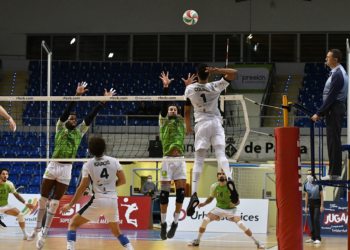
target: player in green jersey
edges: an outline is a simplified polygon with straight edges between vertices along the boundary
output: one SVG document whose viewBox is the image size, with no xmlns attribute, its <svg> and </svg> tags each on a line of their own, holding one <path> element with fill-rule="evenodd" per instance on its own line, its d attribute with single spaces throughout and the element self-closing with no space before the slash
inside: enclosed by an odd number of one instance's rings
<svg viewBox="0 0 350 250">
<path fill-rule="evenodd" d="M 162 161 L 161 178 L 161 190 L 160 194 L 161 212 L 161 227 L 160 238 L 163 240 L 174 237 L 178 224 L 178 220 L 180 215 L 183 202 L 185 195 L 185 189 L 187 177 L 186 168 L 186 164 L 184 160 L 179 161 Z M 163 151 L 163 158 L 184 159 L 184 140 L 186 128 L 183 115 L 180 115 L 180 107 L 174 104 L 168 106 L 168 101 L 163 101 L 159 118 L 159 128 Z M 170 188 L 170 184 L 173 179 L 176 187 L 176 207 L 174 216 L 174 220 L 169 231 L 166 231 L 167 227 L 166 216 L 169 199 Z M 160 78 L 163 82 L 163 95 L 167 97 L 169 84 L 175 79 L 169 79 L 169 73 L 166 74 L 162 71 Z"/>
<path fill-rule="evenodd" d="M 81 142 L 82 138 L 89 128 L 94 118 L 103 106 L 106 101 L 101 101 L 86 117 L 81 124 L 77 125 L 77 120 L 75 112 L 71 112 L 74 107 L 76 102 L 72 100 L 68 105 L 56 124 L 56 130 L 54 151 L 52 157 L 57 159 L 57 161 L 51 161 L 48 165 L 45 171 L 41 188 L 41 196 L 39 200 L 39 207 L 37 215 L 37 224 L 27 241 L 33 241 L 38 236 L 36 244 L 37 249 L 42 249 L 50 226 L 52 222 L 60 201 L 69 185 L 71 179 L 72 163 L 71 161 L 60 161 L 59 159 L 74 159 Z M 81 96 L 89 89 L 85 89 L 87 83 L 83 82 L 78 84 L 76 92 L 76 96 Z M 45 212 L 47 202 L 51 192 L 54 188 L 46 215 L 45 227 L 42 229 L 42 222 Z M 115 91 L 112 88 L 109 93 L 105 88 L 104 96 L 113 96 Z"/>
<path fill-rule="evenodd" d="M 0 213 L 3 213 L 8 215 L 17 217 L 18 221 L 23 233 L 23 239 L 27 241 L 27 233 L 25 229 L 25 227 L 24 214 L 22 213 L 16 208 L 8 203 L 8 197 L 10 192 L 21 202 L 30 209 L 34 209 L 34 205 L 26 203 L 24 199 L 17 193 L 14 186 L 12 182 L 7 180 L 9 175 L 9 170 L 3 167 L 0 171 Z"/>
<path fill-rule="evenodd" d="M 215 198 L 217 202 L 215 208 L 210 211 L 203 220 L 201 225 L 199 229 L 199 234 L 197 238 L 188 244 L 190 246 L 199 246 L 200 240 L 202 235 L 205 231 L 207 226 L 210 222 L 215 220 L 219 221 L 225 217 L 230 221 L 235 222 L 239 228 L 243 230 L 247 236 L 248 236 L 253 240 L 256 245 L 258 249 L 265 249 L 264 245 L 254 236 L 249 228 L 245 224 L 242 220 L 239 212 L 236 206 L 240 204 L 240 200 L 235 204 L 232 203 L 230 197 L 230 191 L 227 186 L 227 179 L 225 174 L 222 170 L 220 173 L 217 173 L 218 181 L 212 185 L 210 191 L 210 195 L 205 202 L 198 205 L 198 208 L 204 207 L 206 205 L 212 202 Z"/>
</svg>

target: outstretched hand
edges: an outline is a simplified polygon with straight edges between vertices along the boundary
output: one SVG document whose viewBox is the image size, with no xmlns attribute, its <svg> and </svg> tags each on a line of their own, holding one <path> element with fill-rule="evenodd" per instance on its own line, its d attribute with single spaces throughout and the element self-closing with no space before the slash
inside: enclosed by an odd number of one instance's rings
<svg viewBox="0 0 350 250">
<path fill-rule="evenodd" d="M 64 214 L 68 212 L 71 208 L 70 204 L 65 204 L 62 208 L 61 206 L 60 213 L 60 214 Z"/>
<path fill-rule="evenodd" d="M 12 118 L 12 117 L 9 119 L 9 123 L 11 131 L 14 132 L 16 131 L 16 124 Z"/>
<path fill-rule="evenodd" d="M 189 136 L 190 133 L 194 133 L 194 130 L 190 127 L 191 128 L 186 128 L 186 136 Z"/>
<path fill-rule="evenodd" d="M 84 94 L 84 93 L 88 91 L 89 90 L 84 88 L 88 85 L 86 82 L 80 82 L 82 83 L 78 83 L 77 91 L 76 92 L 76 96 L 80 96 Z"/>
<path fill-rule="evenodd" d="M 117 94 L 115 92 L 117 91 L 114 89 L 112 87 L 108 93 L 106 89 L 104 89 L 105 91 L 104 96 L 113 96 Z M 104 103 L 107 101 L 102 101 L 100 102 Z"/>
<path fill-rule="evenodd" d="M 167 72 L 166 76 L 164 72 L 164 70 L 161 74 L 161 76 L 159 78 L 163 81 L 163 85 L 166 89 L 168 87 L 172 80 L 173 82 L 174 78 L 170 79 L 169 78 L 169 72 Z"/>
<path fill-rule="evenodd" d="M 194 73 L 191 77 L 191 73 L 188 74 L 188 78 L 186 81 L 183 77 L 182 79 L 184 82 L 186 86 L 186 87 L 191 84 L 197 81 L 198 80 L 193 80 L 197 77 L 196 76 Z"/>
</svg>

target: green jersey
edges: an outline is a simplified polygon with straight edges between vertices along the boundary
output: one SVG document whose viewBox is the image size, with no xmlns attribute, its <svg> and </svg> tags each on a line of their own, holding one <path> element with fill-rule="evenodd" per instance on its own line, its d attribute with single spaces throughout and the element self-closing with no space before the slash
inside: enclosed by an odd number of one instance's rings
<svg viewBox="0 0 350 250">
<path fill-rule="evenodd" d="M 6 206 L 8 203 L 8 197 L 10 192 L 12 193 L 16 193 L 15 188 L 12 182 L 7 180 L 5 184 L 3 185 L 0 184 L 0 207 L 2 206 Z"/>
<path fill-rule="evenodd" d="M 222 186 L 219 185 L 219 182 L 215 182 L 211 187 L 210 192 L 210 197 L 215 197 L 217 201 L 216 207 L 218 207 L 222 209 L 234 209 L 237 207 L 230 207 L 231 200 L 230 199 L 230 192 L 226 185 Z"/>
<path fill-rule="evenodd" d="M 53 158 L 75 158 L 77 152 L 80 145 L 82 139 L 84 135 L 87 131 L 89 127 L 90 126 L 86 126 L 85 121 L 84 121 L 74 129 L 73 130 L 69 130 L 68 128 L 64 126 L 64 123 L 59 120 L 58 121 L 56 126 L 55 145 L 54 151 L 52 157 Z"/>
<path fill-rule="evenodd" d="M 182 116 L 179 116 L 175 119 L 168 119 L 168 116 L 164 117 L 163 118 L 160 114 L 159 118 L 160 134 L 163 150 L 163 156 L 164 156 L 174 147 L 176 147 L 183 155 L 184 153 L 184 141 L 186 130 L 184 119 Z"/>
</svg>

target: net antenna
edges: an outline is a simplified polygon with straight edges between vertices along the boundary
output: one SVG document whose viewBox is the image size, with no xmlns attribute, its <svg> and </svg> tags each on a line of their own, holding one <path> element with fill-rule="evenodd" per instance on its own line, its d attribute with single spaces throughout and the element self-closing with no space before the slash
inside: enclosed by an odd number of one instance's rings
<svg viewBox="0 0 350 250">
<path fill-rule="evenodd" d="M 42 62 L 43 64 L 42 49 L 46 51 L 47 55 L 47 96 L 50 97 L 51 90 L 52 70 L 52 66 L 51 68 L 52 62 L 52 52 L 44 40 L 43 40 L 41 44 L 42 50 L 41 48 L 41 75 L 40 84 L 41 88 L 40 92 L 42 89 L 42 78 L 43 80 L 42 73 Z M 47 122 L 46 126 L 47 126 L 46 146 L 46 156 L 47 160 L 49 159 L 49 152 L 50 146 L 49 148 L 50 139 L 49 134 L 50 136 L 50 113 L 51 109 L 50 100 L 47 100 Z M 46 162 L 47 166 L 48 165 L 49 161 Z M 41 122 L 40 125 L 41 127 Z"/>
</svg>

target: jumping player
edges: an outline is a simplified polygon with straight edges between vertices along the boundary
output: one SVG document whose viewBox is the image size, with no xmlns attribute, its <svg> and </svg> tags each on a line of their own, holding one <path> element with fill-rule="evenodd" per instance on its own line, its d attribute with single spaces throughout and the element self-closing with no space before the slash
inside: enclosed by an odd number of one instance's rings
<svg viewBox="0 0 350 250">
<path fill-rule="evenodd" d="M 64 159 L 75 158 L 78 148 L 85 133 L 86 133 L 94 118 L 103 106 L 106 101 L 101 101 L 84 120 L 82 123 L 77 126 L 77 121 L 76 114 L 70 111 L 74 108 L 75 102 L 71 101 L 58 121 L 56 125 L 55 146 L 52 158 L 57 158 L 57 161 L 51 161 L 45 171 L 41 188 L 41 196 L 39 200 L 39 208 L 37 216 L 37 224 L 27 241 L 33 241 L 38 234 L 38 239 L 36 245 L 39 250 L 43 248 L 46 237 L 50 226 L 52 222 L 60 201 L 68 186 L 71 179 L 72 162 L 63 162 L 58 160 L 63 158 Z M 46 208 L 46 204 L 53 187 L 54 189 L 46 216 L 45 227 L 41 229 L 42 222 Z M 82 96 L 87 90 L 85 88 L 87 84 L 83 82 L 78 84 L 76 96 Z M 108 93 L 105 88 L 104 96 L 113 96 L 115 91 L 112 89 Z"/>
<path fill-rule="evenodd" d="M 178 220 L 180 216 L 181 210 L 185 195 L 185 187 L 187 178 L 185 161 L 172 161 L 170 162 L 162 162 L 161 177 L 160 176 L 161 184 L 160 200 L 161 206 L 161 227 L 160 238 L 163 240 L 174 237 L 178 224 Z M 159 118 L 160 134 L 163 150 L 163 158 L 184 159 L 184 139 L 186 130 L 183 116 L 180 115 L 180 107 L 175 105 L 168 105 L 168 101 L 163 101 Z M 170 187 L 171 180 L 174 180 L 176 187 L 176 207 L 173 221 L 170 230 L 166 232 L 167 227 L 166 216 L 169 199 Z M 169 73 L 166 74 L 162 71 L 160 78 L 163 82 L 163 95 L 168 96 L 168 85 L 175 79 L 168 79 Z"/>
<path fill-rule="evenodd" d="M 24 214 L 22 213 L 16 208 L 9 204 L 8 203 L 8 197 L 10 192 L 21 202 L 30 209 L 34 209 L 34 205 L 26 203 L 24 199 L 17 193 L 14 186 L 12 182 L 7 180 L 9 176 L 9 170 L 3 167 L 0 171 L 0 213 L 3 213 L 8 215 L 17 217 L 18 221 L 23 233 L 23 240 L 27 240 L 28 235 L 25 229 L 25 227 Z"/>
<path fill-rule="evenodd" d="M 245 224 L 241 219 L 240 214 L 236 207 L 241 202 L 239 201 L 235 204 L 232 203 L 230 197 L 229 199 L 230 192 L 227 186 L 225 173 L 222 170 L 221 173 L 217 173 L 218 181 L 212 185 L 210 191 L 210 195 L 204 203 L 199 203 L 198 208 L 204 207 L 212 202 L 215 197 L 217 202 L 215 208 L 210 211 L 203 220 L 201 225 L 199 229 L 199 234 L 197 238 L 188 244 L 190 246 L 199 246 L 200 240 L 202 235 L 205 231 L 207 226 L 210 222 L 215 220 L 219 221 L 225 217 L 230 221 L 235 222 L 239 228 L 243 230 L 247 236 L 251 238 L 257 246 L 258 249 L 265 249 L 264 245 L 254 236 L 249 228 Z"/>
<path fill-rule="evenodd" d="M 89 175 L 93 183 L 92 185 L 94 194 L 89 202 L 83 207 L 79 211 L 72 219 L 69 224 L 67 235 L 67 250 L 74 250 L 76 241 L 76 229 L 89 222 L 98 220 L 101 215 L 104 215 L 109 224 L 109 227 L 111 231 L 118 239 L 125 249 L 132 250 L 134 249 L 126 236 L 121 233 L 119 226 L 118 199 L 116 191 L 116 187 L 120 186 L 126 183 L 125 175 L 119 162 L 114 158 L 104 155 L 106 148 L 106 144 L 104 139 L 100 137 L 92 137 L 89 141 L 88 147 L 91 154 L 96 156 L 84 164 L 82 171 L 82 180 L 73 198 L 70 203 L 63 206 L 60 210 L 61 213 L 66 213 L 73 207 L 82 195 L 89 181 Z M 118 180 L 115 179 L 117 175 Z"/>
<path fill-rule="evenodd" d="M 198 83 L 194 83 L 190 78 L 186 80 L 182 79 L 185 83 L 187 87 L 185 93 L 186 102 L 185 111 L 186 135 L 193 131 L 191 127 L 190 116 L 191 109 L 190 104 L 192 104 L 194 108 L 195 126 L 195 160 L 193 169 L 192 192 L 192 196 L 187 209 L 187 215 L 192 217 L 199 202 L 197 195 L 198 187 L 205 156 L 207 150 L 211 145 L 215 148 L 215 152 L 218 164 L 223 170 L 228 178 L 227 183 L 230 192 L 230 196 L 232 203 L 237 203 L 238 199 L 238 194 L 232 181 L 229 167 L 229 163 L 225 155 L 225 137 L 224 130 L 222 126 L 222 118 L 218 106 L 218 102 L 221 92 L 227 87 L 237 74 L 237 71 L 233 69 L 226 69 L 210 68 L 205 64 L 200 64 L 197 71 Z M 208 82 L 208 78 L 210 72 L 226 75 L 221 80 L 213 82 Z"/>
</svg>

